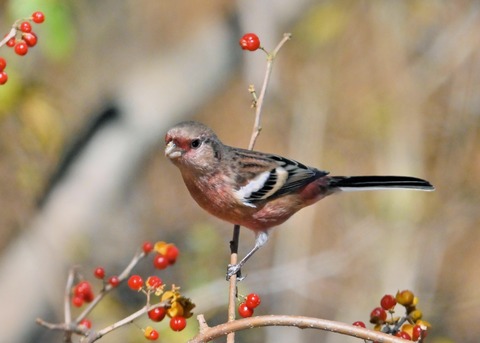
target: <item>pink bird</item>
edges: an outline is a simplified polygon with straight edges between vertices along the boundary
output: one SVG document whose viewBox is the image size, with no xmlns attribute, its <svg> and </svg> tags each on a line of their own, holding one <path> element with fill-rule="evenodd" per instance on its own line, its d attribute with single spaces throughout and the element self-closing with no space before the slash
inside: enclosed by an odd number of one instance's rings
<svg viewBox="0 0 480 343">
<path fill-rule="evenodd" d="M 239 272 L 241 268 L 250 257 L 267 242 L 269 229 L 283 223 L 299 210 L 315 203 L 328 195 L 342 191 L 374 190 L 385 189 L 408 189 L 430 191 L 435 189 L 427 180 L 404 176 L 329 176 L 328 172 L 307 166 L 297 161 L 276 155 L 227 146 L 222 143 L 211 129 L 199 122 L 187 121 L 178 124 L 167 131 L 165 139 L 166 145 L 165 154 L 179 169 L 186 185 L 192 197 L 204 210 L 225 221 L 243 226 L 253 231 L 256 235 L 255 246 L 237 265 L 229 265 L 227 278 Z"/>
</svg>

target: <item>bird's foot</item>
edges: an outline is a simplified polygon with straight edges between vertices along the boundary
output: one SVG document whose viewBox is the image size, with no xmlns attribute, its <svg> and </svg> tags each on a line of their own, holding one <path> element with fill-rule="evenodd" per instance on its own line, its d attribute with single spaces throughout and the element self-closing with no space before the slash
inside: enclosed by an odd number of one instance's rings
<svg viewBox="0 0 480 343">
<path fill-rule="evenodd" d="M 242 281 L 245 277 L 241 275 L 241 265 L 239 264 L 229 264 L 227 268 L 226 278 L 227 282 L 232 276 L 236 274 L 237 276 L 237 281 Z"/>
</svg>

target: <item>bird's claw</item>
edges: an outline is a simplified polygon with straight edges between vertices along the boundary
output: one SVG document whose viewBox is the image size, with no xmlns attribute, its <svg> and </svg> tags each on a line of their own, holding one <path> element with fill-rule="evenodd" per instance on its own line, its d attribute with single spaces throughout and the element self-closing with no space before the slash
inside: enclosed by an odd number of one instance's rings
<svg viewBox="0 0 480 343">
<path fill-rule="evenodd" d="M 236 274 L 237 276 L 237 281 L 241 281 L 246 277 L 241 275 L 241 265 L 237 264 L 229 264 L 227 268 L 226 278 L 227 282 L 232 276 Z"/>
</svg>

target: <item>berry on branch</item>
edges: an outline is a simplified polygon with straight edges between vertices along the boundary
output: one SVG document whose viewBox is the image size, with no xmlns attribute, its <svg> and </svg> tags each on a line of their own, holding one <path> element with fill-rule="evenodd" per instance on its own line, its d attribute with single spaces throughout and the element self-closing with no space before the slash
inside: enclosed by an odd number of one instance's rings
<svg viewBox="0 0 480 343">
<path fill-rule="evenodd" d="M 145 338 L 146 338 L 149 340 L 153 340 L 153 341 L 158 339 L 159 337 L 159 333 L 154 329 L 150 326 L 149 326 L 145 328 L 144 333 Z"/>
<path fill-rule="evenodd" d="M 1 71 L 3 72 L 0 72 L 0 85 L 4 85 L 8 80 L 8 76 L 5 71 Z"/>
<path fill-rule="evenodd" d="M 99 279 L 103 279 L 105 276 L 105 272 L 104 268 L 101 267 L 97 267 L 94 271 L 94 276 Z"/>
<path fill-rule="evenodd" d="M 387 311 L 392 310 L 395 306 L 397 302 L 394 296 L 389 294 L 383 296 L 380 302 L 381 307 L 385 310 Z"/>
<path fill-rule="evenodd" d="M 132 275 L 128 280 L 128 285 L 131 289 L 135 291 L 139 291 L 142 288 L 143 284 L 143 279 L 138 275 Z"/>
<path fill-rule="evenodd" d="M 29 32 L 31 33 L 23 33 L 22 38 L 29 47 L 34 47 L 37 43 L 38 38 L 34 32 Z"/>
<path fill-rule="evenodd" d="M 14 48 L 15 53 L 18 55 L 22 56 L 26 55 L 28 51 L 28 47 L 25 41 L 21 40 L 18 42 L 17 42 Z"/>
<path fill-rule="evenodd" d="M 167 312 L 165 308 L 163 307 L 158 307 L 148 311 L 148 316 L 151 320 L 155 322 L 159 322 L 163 320 L 166 315 Z"/>
<path fill-rule="evenodd" d="M 240 45 L 243 50 L 255 51 L 256 50 L 260 47 L 260 42 L 259 38 L 256 34 L 252 33 L 248 33 L 244 35 L 243 35 L 239 42 Z"/>
<path fill-rule="evenodd" d="M 0 72 L 1 72 L 5 69 L 7 64 L 5 59 L 2 57 L 0 57 Z"/>
<path fill-rule="evenodd" d="M 187 325 L 186 320 L 184 317 L 179 316 L 175 316 L 170 319 L 170 328 L 174 331 L 182 331 L 186 326 Z"/>
<path fill-rule="evenodd" d="M 44 22 L 45 18 L 45 14 L 44 16 L 43 12 L 37 11 L 32 14 L 32 19 L 36 24 L 40 24 Z"/>
<path fill-rule="evenodd" d="M 241 317 L 246 318 L 250 317 L 253 315 L 254 311 L 252 308 L 248 307 L 245 303 L 241 303 L 238 308 L 238 312 Z"/>
<path fill-rule="evenodd" d="M 260 296 L 254 293 L 250 293 L 252 294 L 248 294 L 245 301 L 246 306 L 247 306 L 253 310 L 254 309 L 258 306 L 260 305 L 261 301 Z"/>
<path fill-rule="evenodd" d="M 28 33 L 32 31 L 32 27 L 30 23 L 27 21 L 23 22 L 22 22 L 19 27 L 20 31 L 25 32 L 23 33 Z"/>
<path fill-rule="evenodd" d="M 108 283 L 114 288 L 117 287 L 120 283 L 120 278 L 119 280 L 118 276 L 112 276 L 108 279 Z"/>
</svg>

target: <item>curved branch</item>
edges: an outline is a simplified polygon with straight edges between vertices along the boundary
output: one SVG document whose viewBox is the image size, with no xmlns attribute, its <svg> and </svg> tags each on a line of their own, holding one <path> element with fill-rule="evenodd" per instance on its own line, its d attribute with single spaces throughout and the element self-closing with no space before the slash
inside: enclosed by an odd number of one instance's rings
<svg viewBox="0 0 480 343">
<path fill-rule="evenodd" d="M 358 338 L 371 341 L 375 341 L 381 343 L 404 343 L 405 340 L 384 333 L 363 328 L 343 323 L 310 317 L 282 315 L 267 315 L 241 319 L 229 322 L 212 327 L 203 327 L 203 330 L 187 343 L 203 343 L 228 334 L 233 332 L 260 327 L 269 326 L 291 326 L 303 329 L 316 329 L 333 332 Z M 203 314 L 197 317 L 199 321 L 203 320 Z"/>
</svg>

